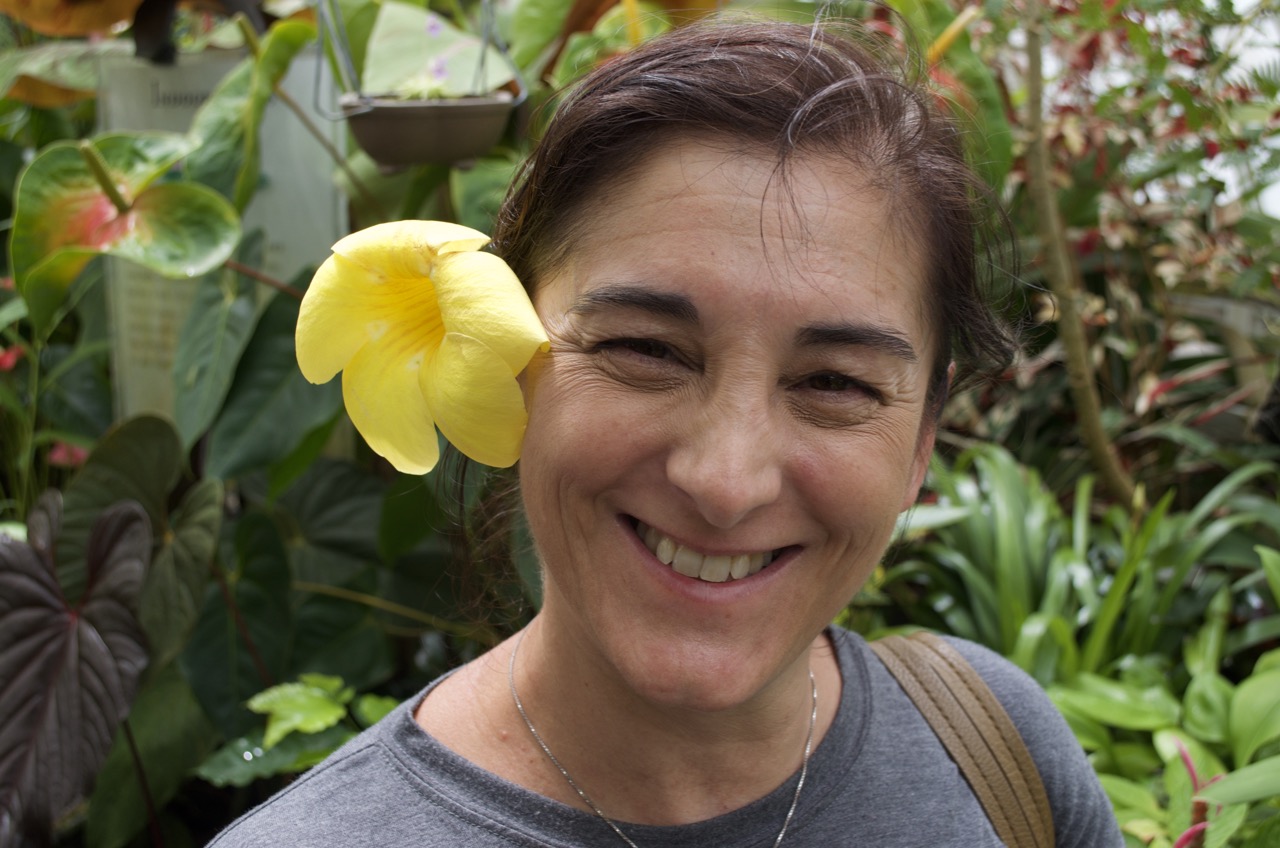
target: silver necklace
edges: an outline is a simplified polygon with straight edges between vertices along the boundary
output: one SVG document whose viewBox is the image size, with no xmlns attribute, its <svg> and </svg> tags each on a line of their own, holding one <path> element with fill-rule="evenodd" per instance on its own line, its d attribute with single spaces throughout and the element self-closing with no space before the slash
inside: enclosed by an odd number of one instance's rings
<svg viewBox="0 0 1280 848">
<path fill-rule="evenodd" d="M 618 825 L 602 811 L 576 782 L 547 745 L 527 714 L 518 694 L 514 678 L 516 657 L 526 633 L 522 631 L 509 658 L 508 677 L 509 688 L 515 705 L 531 734 L 544 753 L 560 772 L 570 786 L 597 817 L 610 827 L 619 838 L 631 848 L 639 848 L 634 841 L 623 832 Z M 805 782 L 811 753 L 817 714 L 817 686 L 811 667 L 808 672 L 811 689 L 811 708 L 808 730 L 799 777 L 792 801 L 779 832 L 772 847 L 777 848 L 781 844 L 796 810 L 801 792 Z"/>
</svg>

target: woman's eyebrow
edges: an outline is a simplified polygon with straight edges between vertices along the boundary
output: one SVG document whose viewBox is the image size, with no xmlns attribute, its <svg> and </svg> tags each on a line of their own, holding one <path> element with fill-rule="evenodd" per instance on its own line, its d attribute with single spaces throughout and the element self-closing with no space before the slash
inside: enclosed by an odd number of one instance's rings
<svg viewBox="0 0 1280 848">
<path fill-rule="evenodd" d="M 579 296 L 569 311 L 574 314 L 588 315 L 607 308 L 624 308 L 637 309 L 690 324 L 699 324 L 698 312 L 691 299 L 682 294 L 656 291 L 645 287 L 625 284 L 617 284 L 598 287 Z"/>
<path fill-rule="evenodd" d="M 797 332 L 796 343 L 798 347 L 831 346 L 860 346 L 882 351 L 911 363 L 919 361 L 916 351 L 903 334 L 894 329 L 868 324 L 832 324 L 805 327 Z"/>
</svg>

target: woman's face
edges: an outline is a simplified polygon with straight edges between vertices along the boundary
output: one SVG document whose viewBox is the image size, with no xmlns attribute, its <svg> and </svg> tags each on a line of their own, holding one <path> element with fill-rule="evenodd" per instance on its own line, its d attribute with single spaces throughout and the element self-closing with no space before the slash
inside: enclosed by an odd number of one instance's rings
<svg viewBox="0 0 1280 848">
<path fill-rule="evenodd" d="M 852 165 L 820 157 L 799 156 L 783 185 L 771 156 L 731 153 L 695 140 L 667 144 L 624 179 L 598 191 L 564 267 L 544 281 L 533 300 L 551 338 L 551 353 L 534 361 L 526 383 L 530 415 L 520 473 L 530 524 L 545 570 L 544 624 L 651 702 L 709 710 L 746 704 L 790 668 L 803 667 L 810 643 L 864 582 L 888 543 L 897 515 L 914 501 L 932 448 L 933 426 L 924 413 L 933 346 L 924 303 L 922 255 Z"/>
</svg>

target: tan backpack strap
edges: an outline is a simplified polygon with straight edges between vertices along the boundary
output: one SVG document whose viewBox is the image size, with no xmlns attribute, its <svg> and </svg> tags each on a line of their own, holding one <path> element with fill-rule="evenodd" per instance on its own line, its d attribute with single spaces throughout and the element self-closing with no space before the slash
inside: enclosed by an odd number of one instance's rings
<svg viewBox="0 0 1280 848">
<path fill-rule="evenodd" d="M 919 632 L 908 638 L 893 635 L 869 644 L 871 648 L 909 696 L 965 776 L 1001 840 L 1011 848 L 1054 848 L 1054 833 L 1051 809 L 1039 772 L 1017 728 L 985 682 L 957 650 L 935 634 Z"/>
</svg>

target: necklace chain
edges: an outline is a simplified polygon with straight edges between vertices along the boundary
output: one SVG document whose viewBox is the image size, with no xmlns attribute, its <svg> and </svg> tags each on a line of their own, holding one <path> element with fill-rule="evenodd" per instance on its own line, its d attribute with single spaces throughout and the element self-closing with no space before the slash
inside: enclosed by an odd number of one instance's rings
<svg viewBox="0 0 1280 848">
<path fill-rule="evenodd" d="M 511 653 L 508 665 L 508 678 L 509 688 L 515 705 L 531 734 L 546 756 L 559 771 L 569 785 L 598 818 L 608 825 L 619 838 L 631 848 L 640 848 L 618 825 L 603 812 L 578 784 L 547 745 L 529 717 L 518 694 L 514 678 L 516 657 L 526 633 L 522 631 Z M 811 707 L 808 729 L 799 776 L 794 794 L 781 828 L 773 844 L 773 848 L 780 846 L 795 813 L 807 773 L 812 747 L 817 715 L 817 686 L 811 667 L 808 673 L 811 690 Z"/>
</svg>

